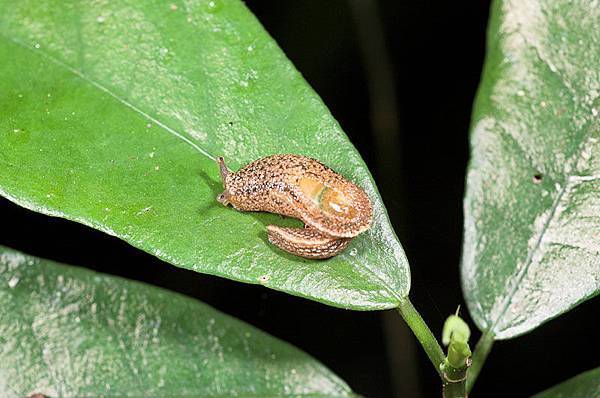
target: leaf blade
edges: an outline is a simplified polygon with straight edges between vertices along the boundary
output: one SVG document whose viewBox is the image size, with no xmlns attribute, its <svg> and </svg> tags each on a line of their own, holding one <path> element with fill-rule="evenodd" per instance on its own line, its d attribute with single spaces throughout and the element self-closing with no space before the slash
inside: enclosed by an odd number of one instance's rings
<svg viewBox="0 0 600 398">
<path fill-rule="evenodd" d="M 589 397 L 591 398 L 600 396 L 600 368 L 596 368 L 582 373 L 544 391 L 533 396 L 533 398 L 584 398 Z"/>
<path fill-rule="evenodd" d="M 591 54 L 600 50 L 600 41 L 596 34 L 586 29 L 598 16 L 598 10 L 587 7 L 585 2 L 578 2 L 572 7 L 563 2 L 533 2 L 528 5 L 510 1 L 496 1 L 493 6 L 488 37 L 488 53 L 482 81 L 474 109 L 471 137 L 472 158 L 469 167 L 465 200 L 465 241 L 461 268 L 463 287 L 470 312 L 480 329 L 490 331 L 499 339 L 514 337 L 527 332 L 594 296 L 600 291 L 600 242 L 593 236 L 600 226 L 597 209 L 600 204 L 600 167 L 598 161 L 600 134 L 597 114 L 600 83 L 597 73 L 597 61 Z"/>
<path fill-rule="evenodd" d="M 138 6 L 120 2 L 90 7 L 75 3 L 61 6 L 1 3 L 0 31 L 6 89 L 0 98 L 7 116 L 0 124 L 1 195 L 35 211 L 72 219 L 116 236 L 175 265 L 250 283 L 256 283 L 340 307 L 366 310 L 395 307 L 411 286 L 408 265 L 368 170 L 327 109 L 245 7 L 238 1 L 215 2 L 217 9 L 208 9 L 205 2 L 191 1 L 173 11 L 168 3 Z M 326 262 L 306 262 L 272 249 L 264 238 L 266 223 L 287 223 L 269 215 L 240 213 L 220 207 L 214 199 L 221 189 L 213 157 L 223 154 L 234 168 L 267 154 L 290 152 L 317 157 L 363 187 L 374 202 L 375 214 L 373 230 L 357 238 L 346 253 Z"/>
<path fill-rule="evenodd" d="M 35 392 L 53 396 L 243 396 L 351 396 L 351 390 L 325 367 L 299 350 L 252 327 L 187 297 L 143 284 L 27 256 L 13 250 L 0 247 L 0 324 L 1 336 L 0 391 L 3 396 L 25 396 Z"/>
</svg>

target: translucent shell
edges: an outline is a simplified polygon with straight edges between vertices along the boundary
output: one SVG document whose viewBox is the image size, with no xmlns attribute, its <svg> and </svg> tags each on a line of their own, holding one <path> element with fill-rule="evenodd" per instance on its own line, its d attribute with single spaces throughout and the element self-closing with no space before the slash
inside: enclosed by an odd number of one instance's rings
<svg viewBox="0 0 600 398">
<path fill-rule="evenodd" d="M 236 172 L 230 172 L 220 157 L 219 162 L 225 190 L 217 199 L 225 205 L 230 204 L 238 210 L 251 211 L 266 211 L 298 218 L 304 222 L 306 228 L 281 228 L 274 226 L 268 226 L 270 241 L 284 250 L 297 255 L 309 258 L 327 258 L 339 253 L 347 246 L 351 239 L 369 228 L 372 220 L 372 207 L 367 195 L 363 190 L 326 166 L 314 159 L 298 155 L 274 155 L 253 162 Z"/>
<path fill-rule="evenodd" d="M 352 219 L 356 217 L 357 209 L 351 202 L 350 198 L 341 191 L 339 189 L 327 187 L 323 182 L 315 180 L 311 178 L 301 177 L 299 181 L 300 190 L 318 206 L 322 210 L 333 216 L 339 217 L 343 217 L 347 219 Z"/>
<path fill-rule="evenodd" d="M 314 176 L 297 178 L 298 189 L 302 194 L 297 201 L 303 206 L 297 210 L 301 213 L 300 218 L 308 225 L 331 235 L 341 237 L 353 237 L 369 228 L 371 223 L 372 213 L 370 202 L 365 193 L 353 184 L 347 181 L 338 181 L 338 178 L 325 181 L 315 179 Z"/>
</svg>

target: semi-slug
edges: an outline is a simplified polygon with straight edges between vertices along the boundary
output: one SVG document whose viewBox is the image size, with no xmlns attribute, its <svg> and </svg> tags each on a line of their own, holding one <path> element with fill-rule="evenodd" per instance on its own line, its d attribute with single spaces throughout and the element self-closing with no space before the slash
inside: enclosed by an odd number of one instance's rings
<svg viewBox="0 0 600 398">
<path fill-rule="evenodd" d="M 372 206 L 366 193 L 360 188 L 317 160 L 300 155 L 286 154 L 266 157 L 255 161 L 235 172 L 229 171 L 222 156 L 217 159 L 224 188 L 224 192 L 217 197 L 218 201 L 226 206 L 230 203 L 236 210 L 247 211 L 266 211 L 300 219 L 305 224 L 305 228 L 287 228 L 271 225 L 267 227 L 269 241 L 286 252 L 306 258 L 317 259 L 329 258 L 339 253 L 347 247 L 352 238 L 365 231 L 371 226 L 372 216 Z"/>
</svg>

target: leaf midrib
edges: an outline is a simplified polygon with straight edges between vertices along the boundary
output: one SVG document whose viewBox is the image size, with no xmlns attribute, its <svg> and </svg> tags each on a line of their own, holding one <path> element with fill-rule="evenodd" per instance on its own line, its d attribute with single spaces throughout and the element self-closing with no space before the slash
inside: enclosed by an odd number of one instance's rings
<svg viewBox="0 0 600 398">
<path fill-rule="evenodd" d="M 595 179 L 599 176 L 589 176 L 569 175 L 565 173 L 566 177 L 562 186 L 555 198 L 549 210 L 550 211 L 541 229 L 532 249 L 528 251 L 525 261 L 525 264 L 517 275 L 513 286 L 503 302 L 500 312 L 492 322 L 488 330 L 494 333 L 499 333 L 495 329 L 498 324 L 504 317 L 511 303 L 514 296 L 521 286 L 521 282 L 525 277 L 533 261 L 533 257 L 540 247 L 546 233 L 556 214 L 556 212 L 563 197 L 570 188 L 571 182 L 581 182 Z M 573 156 L 569 164 L 576 163 L 584 149 L 582 148 Z M 581 144 L 584 146 L 585 142 Z"/>
<path fill-rule="evenodd" d="M 555 199 L 550 209 L 550 213 L 545 221 L 533 247 L 528 253 L 525 261 L 525 265 L 517 276 L 514 282 L 514 285 L 505 299 L 500 312 L 489 328 L 492 332 L 496 332 L 494 329 L 503 317 L 510 306 L 512 299 L 521 286 L 521 283 L 527 273 L 528 270 L 533 261 L 533 256 L 540 246 L 546 231 L 553 219 L 559 204 L 567 189 L 568 183 L 568 178 L 567 181 L 561 189 Z"/>
<path fill-rule="evenodd" d="M 216 161 L 216 157 L 201 147 L 181 133 L 152 116 L 132 103 L 121 97 L 99 82 L 87 76 L 81 71 L 63 62 L 40 49 L 32 49 L 24 43 L 16 39 L 0 34 L 1 37 L 41 57 L 45 58 L 56 65 L 61 67 L 110 96 L 123 105 L 129 108 L 165 130 L 177 138 L 182 140 L 212 161 Z"/>
</svg>

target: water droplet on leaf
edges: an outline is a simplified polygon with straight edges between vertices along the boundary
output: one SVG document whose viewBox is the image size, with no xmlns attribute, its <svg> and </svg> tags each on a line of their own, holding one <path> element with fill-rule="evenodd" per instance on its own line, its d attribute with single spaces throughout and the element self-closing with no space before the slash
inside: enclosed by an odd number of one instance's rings
<svg viewBox="0 0 600 398">
<path fill-rule="evenodd" d="M 19 283 L 20 279 L 18 277 L 14 276 L 8 281 L 8 285 L 11 289 L 15 287 Z"/>
<path fill-rule="evenodd" d="M 207 4 L 207 11 L 210 13 L 214 13 L 218 12 L 221 8 L 221 2 L 218 0 L 209 0 Z"/>
</svg>

